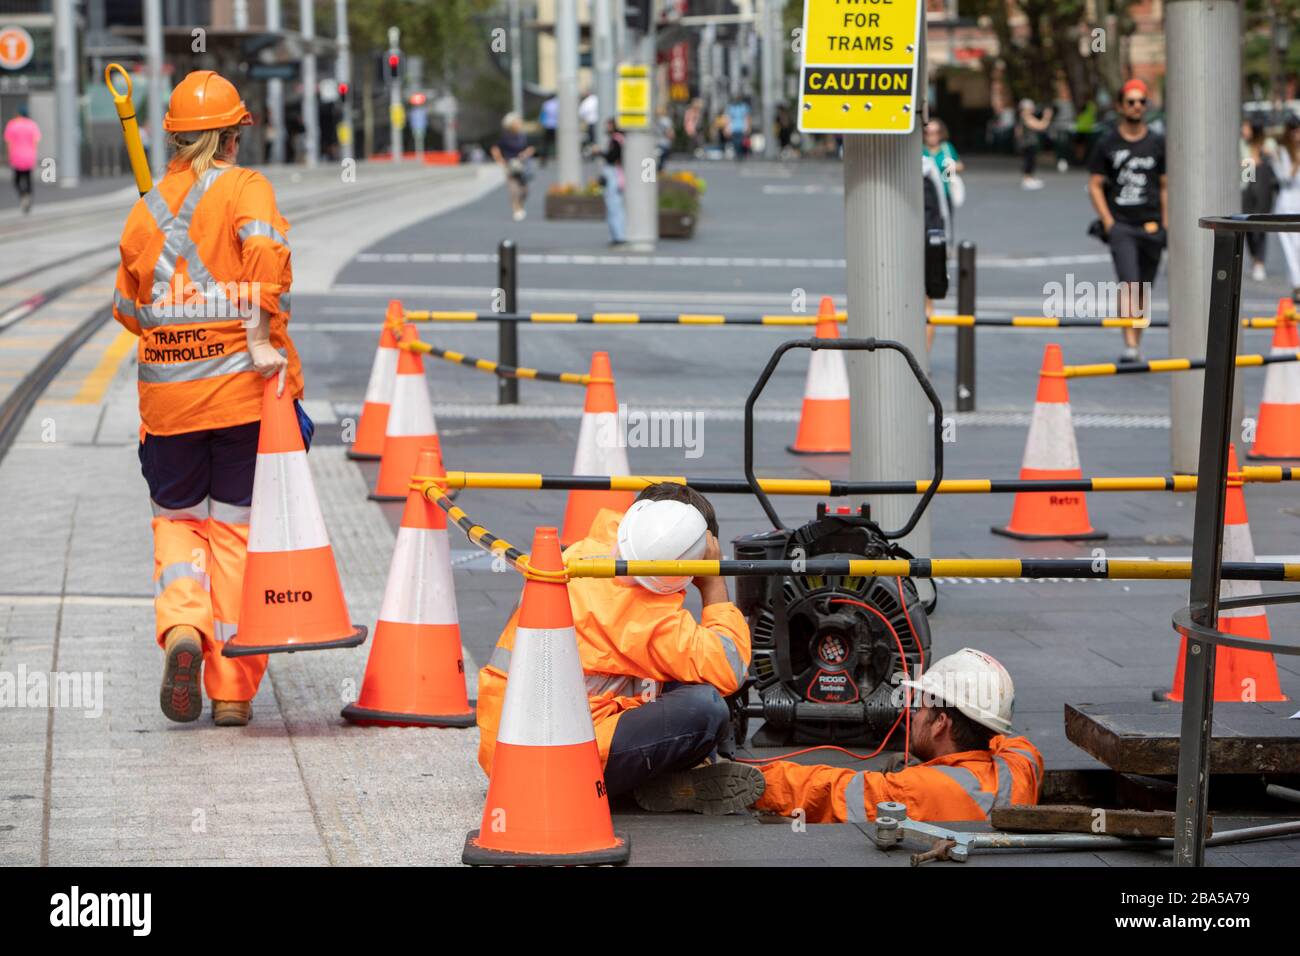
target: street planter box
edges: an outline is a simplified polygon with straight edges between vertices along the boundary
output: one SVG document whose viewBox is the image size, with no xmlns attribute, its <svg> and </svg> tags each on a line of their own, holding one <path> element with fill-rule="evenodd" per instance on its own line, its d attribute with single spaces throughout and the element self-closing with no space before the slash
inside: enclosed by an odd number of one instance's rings
<svg viewBox="0 0 1300 956">
<path fill-rule="evenodd" d="M 605 220 L 605 206 L 603 197 L 598 195 L 564 194 L 549 194 L 545 196 L 544 218 L 548 220 Z"/>
<path fill-rule="evenodd" d="M 670 210 L 659 210 L 659 237 L 666 239 L 687 239 L 692 238 L 697 218 L 695 214 Z"/>
</svg>

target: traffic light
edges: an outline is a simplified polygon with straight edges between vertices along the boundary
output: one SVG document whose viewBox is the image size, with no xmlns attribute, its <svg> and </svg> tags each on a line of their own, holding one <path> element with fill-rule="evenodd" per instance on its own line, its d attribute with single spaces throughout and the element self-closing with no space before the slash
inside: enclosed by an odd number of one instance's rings
<svg viewBox="0 0 1300 956">
<path fill-rule="evenodd" d="M 338 91 L 340 99 L 345 101 L 348 96 L 350 88 L 348 83 L 344 82 L 340 82 L 338 85 Z"/>
<path fill-rule="evenodd" d="M 410 95 L 409 100 L 410 105 L 414 107 L 422 106 L 426 104 L 427 98 L 425 94 L 421 92 L 415 92 Z"/>
<path fill-rule="evenodd" d="M 624 12 L 625 24 L 628 29 L 643 33 L 647 32 L 651 26 L 654 8 L 654 0 L 625 0 Z"/>
<path fill-rule="evenodd" d="M 402 54 L 398 51 L 390 50 L 386 57 L 387 73 L 387 78 L 391 81 L 399 81 L 401 78 Z"/>
</svg>

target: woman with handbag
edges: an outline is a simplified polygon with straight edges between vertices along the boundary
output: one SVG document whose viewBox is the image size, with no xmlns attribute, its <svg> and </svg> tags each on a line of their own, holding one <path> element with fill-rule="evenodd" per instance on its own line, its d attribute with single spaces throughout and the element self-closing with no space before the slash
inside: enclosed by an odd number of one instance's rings
<svg viewBox="0 0 1300 956">
<path fill-rule="evenodd" d="M 522 221 L 526 215 L 525 207 L 528 191 L 528 182 L 531 177 L 529 163 L 536 150 L 528 142 L 520 115 L 512 112 L 506 114 L 502 121 L 502 134 L 498 142 L 490 148 L 493 159 L 506 170 L 508 193 L 514 221 Z"/>
</svg>

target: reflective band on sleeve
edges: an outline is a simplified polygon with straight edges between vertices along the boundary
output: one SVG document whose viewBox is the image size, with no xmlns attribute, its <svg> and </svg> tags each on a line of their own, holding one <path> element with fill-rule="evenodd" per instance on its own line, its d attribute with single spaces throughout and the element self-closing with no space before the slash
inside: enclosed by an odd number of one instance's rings
<svg viewBox="0 0 1300 956">
<path fill-rule="evenodd" d="M 237 624 L 222 621 L 218 620 L 214 620 L 214 637 L 219 641 L 225 643 L 235 636 L 237 632 Z"/>
<path fill-rule="evenodd" d="M 1034 755 L 1020 748 L 1006 748 L 1010 751 L 1018 754 L 1024 757 L 1028 762 L 1030 772 L 1034 785 L 1035 793 L 1037 793 L 1039 787 L 1038 772 L 1038 766 Z"/>
<path fill-rule="evenodd" d="M 999 807 L 1010 806 L 1013 802 L 1013 795 L 1012 791 L 1013 777 L 1009 764 L 1002 757 L 998 756 L 995 758 L 996 768 L 996 775 L 998 780 L 997 793 L 994 806 Z"/>
<path fill-rule="evenodd" d="M 166 364 L 146 363 L 138 363 L 138 381 L 149 383 L 164 383 L 185 382 L 254 370 L 250 354 L 245 349 L 226 355 L 187 362 Z"/>
<path fill-rule="evenodd" d="M 199 502 L 190 506 L 179 508 L 166 508 L 151 499 L 151 505 L 154 517 L 159 517 L 171 520 L 181 520 L 206 521 L 209 515 L 209 498 L 204 498 Z"/>
<path fill-rule="evenodd" d="M 589 697 L 618 696 L 636 696 L 635 692 L 638 679 L 628 675 L 597 673 L 584 674 L 585 686 Z"/>
<path fill-rule="evenodd" d="M 256 237 L 265 237 L 289 249 L 289 243 L 286 237 L 277 231 L 270 223 L 258 220 L 247 222 L 240 230 L 238 234 L 241 241 L 247 241 Z"/>
<path fill-rule="evenodd" d="M 723 648 L 726 658 L 738 685 L 743 682 L 747 669 L 742 656 L 733 638 L 728 635 L 716 630 L 712 632 L 718 637 Z"/>
<path fill-rule="evenodd" d="M 511 653 L 510 649 L 498 645 L 494 649 L 488 662 L 488 666 L 508 676 L 510 668 Z"/>
<path fill-rule="evenodd" d="M 251 512 L 251 505 L 244 506 L 227 503 L 212 499 L 210 503 L 210 517 L 214 520 L 231 525 L 245 525 L 249 524 Z"/>
<path fill-rule="evenodd" d="M 988 815 L 995 801 L 995 794 L 983 791 L 980 786 L 978 778 L 970 771 L 964 768 L 949 766 L 935 766 L 927 768 L 943 773 L 959 785 L 976 804 L 984 815 Z"/>
<path fill-rule="evenodd" d="M 172 584 L 181 579 L 191 579 L 198 582 L 206 592 L 210 589 L 210 582 L 208 574 L 195 568 L 193 562 L 177 562 L 164 567 L 159 577 L 155 582 L 155 597 L 159 596 Z"/>
<path fill-rule="evenodd" d="M 865 808 L 864 778 L 862 773 L 854 773 L 845 791 L 845 796 L 847 807 L 847 821 L 853 823 L 867 823 L 868 819 Z"/>
<path fill-rule="evenodd" d="M 137 316 L 136 303 L 122 295 L 116 288 L 113 297 L 113 304 L 118 313 L 124 316 L 133 317 Z"/>
</svg>

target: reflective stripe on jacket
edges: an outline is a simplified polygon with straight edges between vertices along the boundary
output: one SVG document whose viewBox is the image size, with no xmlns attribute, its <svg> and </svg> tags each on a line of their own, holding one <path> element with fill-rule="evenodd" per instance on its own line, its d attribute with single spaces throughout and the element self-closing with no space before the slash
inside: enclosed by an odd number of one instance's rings
<svg viewBox="0 0 1300 956">
<path fill-rule="evenodd" d="M 762 768 L 767 787 L 756 808 L 789 816 L 801 809 L 808 823 L 863 822 L 874 820 L 878 802 L 894 801 L 906 804 L 909 818 L 925 821 L 984 820 L 995 806 L 1037 804 L 1043 773 L 1042 756 L 1027 738 L 998 736 L 993 737 L 989 749 L 952 754 L 892 773 L 856 772 L 846 768 L 802 765 L 782 760 Z"/>
<path fill-rule="evenodd" d="M 302 375 L 297 353 L 287 333 L 289 289 L 292 279 L 287 222 L 279 213 L 271 185 L 261 173 L 237 167 L 215 167 L 198 181 L 188 167 L 175 167 L 132 208 L 122 235 L 113 309 L 114 318 L 139 338 L 137 358 L 142 431 L 163 436 L 243 424 L 261 418 L 262 385 L 249 356 L 241 310 L 252 304 L 271 321 L 271 344 L 290 359 L 287 386 L 294 398 L 302 396 Z"/>
<path fill-rule="evenodd" d="M 704 608 L 699 622 L 684 608 L 685 594 L 654 594 L 631 580 L 580 578 L 569 581 L 568 590 L 601 762 L 605 762 L 619 715 L 652 700 L 665 682 L 708 683 L 725 696 L 736 691 L 745 678 L 750 659 L 750 632 L 744 617 L 734 603 L 717 603 Z M 487 665 L 479 671 L 477 715 L 480 732 L 479 763 L 490 772 L 519 611 L 515 608 Z M 565 557 L 609 556 L 614 552 L 620 513 L 608 509 L 597 512 L 589 536 L 565 550 Z"/>
</svg>

